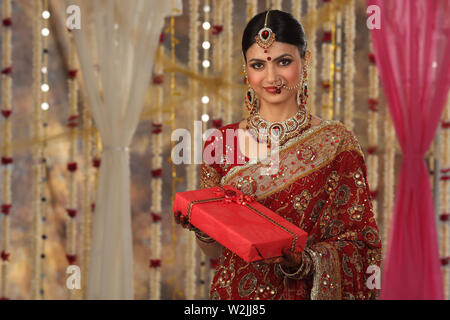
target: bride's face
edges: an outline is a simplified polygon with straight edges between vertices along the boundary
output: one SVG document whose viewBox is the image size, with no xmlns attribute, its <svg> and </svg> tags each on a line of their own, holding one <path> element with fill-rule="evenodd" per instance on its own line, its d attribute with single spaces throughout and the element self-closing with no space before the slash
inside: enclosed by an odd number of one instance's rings
<svg viewBox="0 0 450 320">
<path fill-rule="evenodd" d="M 267 49 L 267 53 L 256 43 L 249 47 L 246 53 L 246 66 L 249 84 L 255 91 L 258 97 L 263 103 L 274 104 L 281 104 L 293 99 L 295 99 L 297 89 L 291 90 L 281 89 L 281 93 L 277 94 L 275 90 L 270 90 L 282 80 L 285 85 L 289 87 L 296 86 L 302 79 L 302 65 L 303 61 L 300 56 L 299 50 L 296 46 L 289 44 L 276 41 Z"/>
</svg>

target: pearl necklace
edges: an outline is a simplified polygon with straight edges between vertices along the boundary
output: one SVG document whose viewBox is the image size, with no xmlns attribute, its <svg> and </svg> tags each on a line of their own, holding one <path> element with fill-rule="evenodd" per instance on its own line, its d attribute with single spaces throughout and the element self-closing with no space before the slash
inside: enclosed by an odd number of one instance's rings
<svg viewBox="0 0 450 320">
<path fill-rule="evenodd" d="M 282 145 L 292 138 L 299 135 L 310 127 L 311 116 L 304 107 L 300 107 L 295 115 L 283 121 L 277 122 L 270 122 L 262 119 L 259 113 L 259 108 L 247 118 L 247 129 L 250 133 L 258 142 L 262 141 L 267 143 L 269 148 L 272 140 L 278 140 L 278 145 Z M 269 134 L 271 138 L 269 140 Z"/>
</svg>

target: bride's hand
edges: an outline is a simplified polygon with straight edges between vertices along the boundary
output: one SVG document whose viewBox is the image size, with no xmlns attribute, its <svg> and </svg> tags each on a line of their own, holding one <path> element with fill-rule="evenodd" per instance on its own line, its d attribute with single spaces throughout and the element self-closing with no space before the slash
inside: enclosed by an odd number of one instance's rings
<svg viewBox="0 0 450 320">
<path fill-rule="evenodd" d="M 189 223 L 188 219 L 189 218 L 185 216 L 179 211 L 174 211 L 174 215 L 175 221 L 176 223 L 181 225 L 182 227 L 191 231 L 196 230 L 197 230 L 193 225 Z"/>
<path fill-rule="evenodd" d="M 302 262 L 302 254 L 300 253 L 293 253 L 289 247 L 286 247 L 282 249 L 282 256 L 273 258 L 266 259 L 265 258 L 264 263 L 268 264 L 272 264 L 277 263 L 287 268 L 299 268 Z"/>
</svg>

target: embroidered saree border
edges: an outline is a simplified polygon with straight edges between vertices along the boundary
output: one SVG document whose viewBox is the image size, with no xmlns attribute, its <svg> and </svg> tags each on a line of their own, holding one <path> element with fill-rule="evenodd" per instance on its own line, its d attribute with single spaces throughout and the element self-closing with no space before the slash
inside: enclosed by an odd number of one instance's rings
<svg viewBox="0 0 450 320">
<path fill-rule="evenodd" d="M 313 261 L 314 271 L 313 286 L 311 290 L 311 300 L 342 300 L 342 287 L 340 270 L 341 268 L 339 255 L 336 250 L 331 244 L 325 242 L 321 242 L 314 245 L 310 248 L 305 249 L 310 255 Z"/>
</svg>

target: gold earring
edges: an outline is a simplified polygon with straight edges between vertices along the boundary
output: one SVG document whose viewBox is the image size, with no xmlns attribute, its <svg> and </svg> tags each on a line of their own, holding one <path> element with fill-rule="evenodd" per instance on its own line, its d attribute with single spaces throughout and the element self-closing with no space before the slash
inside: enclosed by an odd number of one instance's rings
<svg viewBox="0 0 450 320">
<path fill-rule="evenodd" d="M 243 68 L 247 86 L 247 90 L 245 98 L 245 103 L 246 107 L 250 114 L 253 114 L 259 106 L 259 99 L 258 99 L 254 90 L 250 85 L 246 71 L 246 67 L 244 63 Z"/>
</svg>

